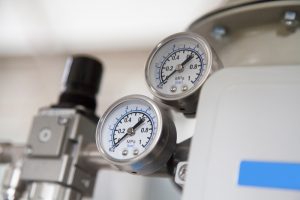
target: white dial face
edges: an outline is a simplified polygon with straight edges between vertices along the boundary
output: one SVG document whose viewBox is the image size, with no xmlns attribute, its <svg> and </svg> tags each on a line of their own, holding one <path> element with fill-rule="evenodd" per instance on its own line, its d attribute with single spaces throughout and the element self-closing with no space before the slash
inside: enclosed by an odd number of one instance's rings
<svg viewBox="0 0 300 200">
<path fill-rule="evenodd" d="M 178 34 L 165 43 L 162 44 L 154 53 L 146 69 L 146 74 L 148 83 L 154 91 L 165 98 L 180 97 L 189 94 L 196 89 L 199 88 L 199 84 L 201 84 L 206 77 L 208 68 L 207 49 L 204 45 L 205 45 L 204 41 L 198 41 L 201 39 L 192 37 L 186 34 Z"/>
<path fill-rule="evenodd" d="M 112 110 L 105 118 L 100 127 L 99 134 L 100 143 L 101 147 L 105 153 L 111 158 L 118 161 L 123 161 L 137 157 L 145 152 L 149 147 L 157 135 L 158 117 L 154 109 L 151 104 L 144 100 L 140 99 L 130 99 L 119 104 L 115 106 Z"/>
</svg>

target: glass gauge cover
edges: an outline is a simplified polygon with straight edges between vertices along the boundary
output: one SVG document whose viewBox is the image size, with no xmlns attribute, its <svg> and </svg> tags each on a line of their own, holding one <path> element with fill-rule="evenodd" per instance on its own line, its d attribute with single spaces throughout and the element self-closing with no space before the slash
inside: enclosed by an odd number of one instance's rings
<svg viewBox="0 0 300 200">
<path fill-rule="evenodd" d="M 150 88 L 152 93 L 157 97 L 164 100 L 179 100 L 192 94 L 199 89 L 210 73 L 212 65 L 212 51 L 207 42 L 200 36 L 193 33 L 184 32 L 175 34 L 167 38 L 157 45 L 151 54 L 147 62 L 145 73 L 147 83 Z"/>
<path fill-rule="evenodd" d="M 113 164 L 114 164 L 125 170 L 137 173 L 144 170 L 142 169 L 148 166 L 143 166 L 143 160 L 151 159 L 151 154 L 156 150 L 161 151 L 160 140 L 164 137 L 168 137 L 169 133 L 163 132 L 163 121 L 166 121 L 159 108 L 152 100 L 140 95 L 131 95 L 133 96 L 128 96 L 121 99 L 112 105 L 105 113 L 101 120 L 99 121 L 97 129 L 96 138 L 97 146 L 103 157 Z"/>
</svg>

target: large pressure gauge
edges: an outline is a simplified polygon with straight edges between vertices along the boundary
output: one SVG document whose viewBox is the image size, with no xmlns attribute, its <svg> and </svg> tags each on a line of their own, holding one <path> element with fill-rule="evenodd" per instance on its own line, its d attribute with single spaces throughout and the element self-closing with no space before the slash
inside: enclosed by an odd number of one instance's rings
<svg viewBox="0 0 300 200">
<path fill-rule="evenodd" d="M 145 72 L 146 80 L 149 87 L 154 96 L 166 103 L 177 108 L 183 112 L 189 114 L 195 113 L 199 94 L 200 88 L 211 73 L 216 70 L 222 67 L 222 65 L 213 50 L 205 40 L 200 36 L 193 33 L 184 32 L 175 34 L 165 39 L 157 45 L 157 46 L 152 52 L 147 62 Z"/>
<path fill-rule="evenodd" d="M 150 174 L 160 169 L 169 160 L 175 149 L 176 143 L 176 130 L 174 124 L 155 102 L 145 96 L 137 95 L 132 95 L 123 98 L 114 103 L 104 114 L 101 120 L 99 121 L 96 134 L 96 140 L 97 146 L 100 152 L 105 159 L 120 169 L 132 173 L 142 174 L 145 175 Z"/>
</svg>

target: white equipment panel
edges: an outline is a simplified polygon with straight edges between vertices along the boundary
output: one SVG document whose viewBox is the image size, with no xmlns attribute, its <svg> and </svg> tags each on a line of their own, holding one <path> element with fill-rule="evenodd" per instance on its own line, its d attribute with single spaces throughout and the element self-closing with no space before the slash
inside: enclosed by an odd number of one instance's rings
<svg viewBox="0 0 300 200">
<path fill-rule="evenodd" d="M 274 67 L 245 67 L 229 68 L 219 71 L 209 78 L 201 92 L 197 113 L 196 126 L 190 152 L 186 184 L 184 189 L 183 200 L 269 200 L 296 200 L 300 199 L 300 66 L 278 66 Z"/>
</svg>

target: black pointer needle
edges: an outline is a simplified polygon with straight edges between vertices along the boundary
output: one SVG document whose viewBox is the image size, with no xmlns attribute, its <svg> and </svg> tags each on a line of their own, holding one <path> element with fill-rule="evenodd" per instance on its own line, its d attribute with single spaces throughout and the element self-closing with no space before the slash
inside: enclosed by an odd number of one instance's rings
<svg viewBox="0 0 300 200">
<path fill-rule="evenodd" d="M 125 139 L 125 138 L 129 136 L 129 135 L 128 131 L 122 138 L 118 140 L 118 142 L 114 144 L 113 148 L 117 147 L 121 141 Z"/>
<path fill-rule="evenodd" d="M 168 75 L 164 81 L 159 84 L 159 86 L 165 84 L 170 77 L 177 72 L 176 68 L 172 73 Z"/>
<path fill-rule="evenodd" d="M 160 86 L 166 83 L 168 79 L 172 76 L 178 71 L 182 70 L 185 64 L 187 64 L 193 57 L 193 55 L 189 55 L 181 64 L 179 64 L 173 72 L 167 76 L 165 80 L 158 85 L 159 86 Z"/>
<path fill-rule="evenodd" d="M 188 56 L 186 60 L 181 63 L 181 66 L 184 67 L 184 65 L 188 63 L 193 57 L 192 53 L 191 55 Z"/>
<path fill-rule="evenodd" d="M 146 119 L 142 118 L 132 127 L 133 131 L 135 131 L 135 129 L 139 127 L 145 120 Z"/>
<path fill-rule="evenodd" d="M 122 141 L 129 136 L 130 136 L 134 135 L 136 128 L 137 128 L 146 120 L 143 118 L 141 118 L 134 126 L 127 129 L 127 133 L 121 138 L 119 139 L 117 143 L 115 143 L 114 147 L 117 147 L 121 141 Z"/>
</svg>

